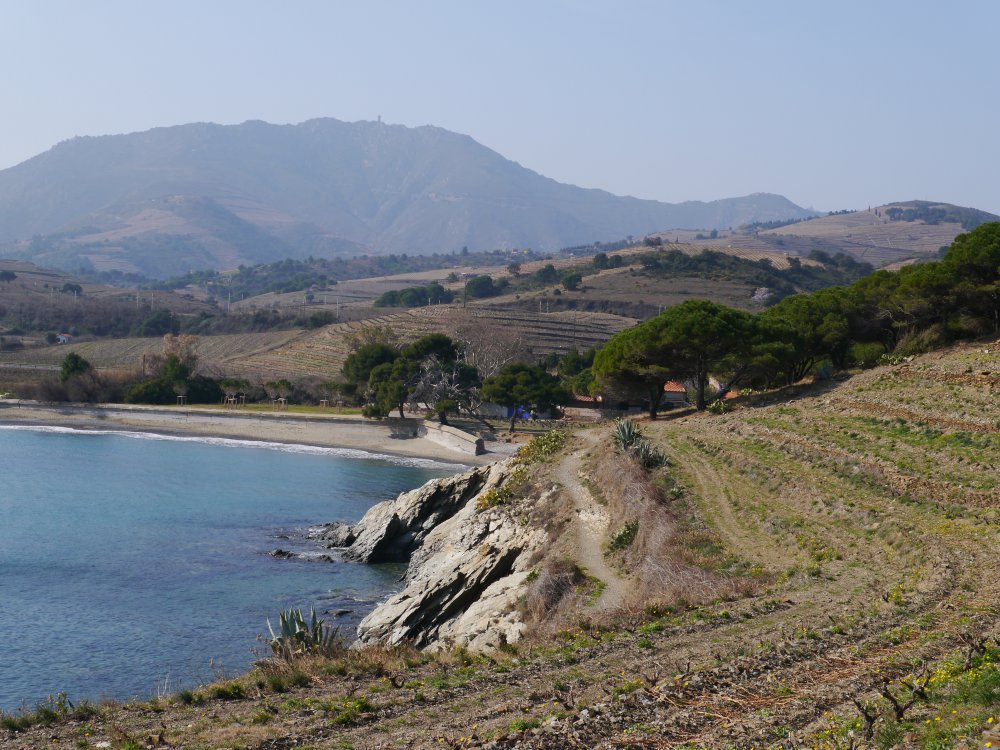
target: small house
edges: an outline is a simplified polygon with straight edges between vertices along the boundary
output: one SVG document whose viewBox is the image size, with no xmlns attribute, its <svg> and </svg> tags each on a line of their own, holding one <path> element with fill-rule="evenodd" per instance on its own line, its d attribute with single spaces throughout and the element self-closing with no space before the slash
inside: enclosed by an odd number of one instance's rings
<svg viewBox="0 0 1000 750">
<path fill-rule="evenodd" d="M 682 407 L 690 405 L 687 400 L 687 389 L 685 385 L 678 381 L 671 380 L 664 383 L 663 393 L 661 404 L 661 409 L 671 409 L 675 407 Z"/>
<path fill-rule="evenodd" d="M 56 342 L 59 344 L 68 344 L 73 342 L 73 336 L 67 333 L 61 333 L 56 335 Z"/>
<path fill-rule="evenodd" d="M 602 409 L 603 401 L 601 396 L 578 395 L 574 394 L 568 404 L 563 407 L 563 412 L 565 416 L 578 420 L 593 421 L 598 421 L 603 418 Z"/>
</svg>

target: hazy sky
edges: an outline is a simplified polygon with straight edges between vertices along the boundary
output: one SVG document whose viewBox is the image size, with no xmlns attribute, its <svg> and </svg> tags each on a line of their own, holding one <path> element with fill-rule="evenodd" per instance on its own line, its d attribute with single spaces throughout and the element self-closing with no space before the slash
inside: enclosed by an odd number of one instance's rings
<svg viewBox="0 0 1000 750">
<path fill-rule="evenodd" d="M 800 204 L 830 210 L 915 198 L 942 200 L 1000 212 L 1000 66 L 995 41 L 1000 22 L 1000 1 L 772 2 L 651 2 L 544 0 L 494 3 L 460 0 L 322 2 L 142 0 L 0 0 L 0 168 L 8 167 L 75 135 L 118 133 L 196 121 L 235 123 L 250 119 L 284 123 L 325 116 L 346 120 L 382 120 L 412 126 L 431 124 L 461 132 L 523 165 L 564 182 L 659 200 L 712 199 L 761 191 L 782 193 Z"/>
</svg>

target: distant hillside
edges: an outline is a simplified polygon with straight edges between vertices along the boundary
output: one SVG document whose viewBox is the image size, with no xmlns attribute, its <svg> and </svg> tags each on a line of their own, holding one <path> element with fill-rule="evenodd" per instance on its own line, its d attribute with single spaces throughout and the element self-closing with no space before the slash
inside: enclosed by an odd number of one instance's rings
<svg viewBox="0 0 1000 750">
<path fill-rule="evenodd" d="M 170 316 L 208 314 L 214 310 L 210 305 L 173 291 L 136 291 L 96 284 L 56 271 L 41 268 L 24 261 L 0 260 L 0 338 L 0 350 L 9 349 L 13 343 L 35 343 L 40 334 L 68 332 L 99 336 L 124 336 L 147 320 L 168 314 L 166 322 L 171 323 Z"/>
<path fill-rule="evenodd" d="M 349 123 L 319 118 L 295 126 L 248 122 L 238 125 L 191 124 L 124 135 L 75 138 L 0 174 L 0 247 L 4 252 L 51 266 L 137 272 L 163 277 L 195 269 L 224 268 L 283 259 L 388 252 L 419 254 L 525 246 L 545 250 L 673 228 L 722 228 L 752 222 L 807 218 L 813 214 L 778 195 L 760 194 L 709 202 L 660 203 L 562 184 L 531 171 L 464 136 L 434 127 L 409 128 L 370 122 Z"/>
<path fill-rule="evenodd" d="M 941 248 L 950 244 L 957 235 L 987 222 L 1000 220 L 997 216 L 977 209 L 926 201 L 906 201 L 879 206 L 859 211 L 845 211 L 771 228 L 748 226 L 729 232 L 719 232 L 717 237 L 694 240 L 691 233 L 666 232 L 663 236 L 676 237 L 712 248 L 738 248 L 761 251 L 778 251 L 793 256 L 807 257 L 816 252 L 834 254 L 841 252 L 878 267 L 937 257 Z"/>
</svg>

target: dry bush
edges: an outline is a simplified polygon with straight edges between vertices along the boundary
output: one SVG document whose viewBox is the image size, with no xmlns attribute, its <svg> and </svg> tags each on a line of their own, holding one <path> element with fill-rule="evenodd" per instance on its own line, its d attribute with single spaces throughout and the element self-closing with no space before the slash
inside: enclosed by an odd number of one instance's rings
<svg viewBox="0 0 1000 750">
<path fill-rule="evenodd" d="M 269 658 L 259 661 L 254 665 L 263 673 L 285 675 L 296 673 L 302 673 L 312 676 L 318 676 L 334 674 L 343 676 L 358 677 L 369 676 L 380 677 L 404 671 L 425 663 L 433 657 L 407 645 L 397 646 L 366 645 L 358 648 L 345 648 L 341 655 L 331 657 L 313 654 L 304 654 L 289 660 L 277 658 Z"/>
<path fill-rule="evenodd" d="M 43 381 L 25 384 L 18 391 L 18 395 L 22 398 L 46 402 L 64 402 L 69 401 L 66 387 L 61 383 L 56 380 L 43 380 Z"/>
<path fill-rule="evenodd" d="M 124 392 L 136 380 L 135 376 L 118 373 L 101 373 L 89 371 L 80 375 L 74 376 L 64 383 L 54 380 L 46 380 L 26 385 L 18 392 L 20 397 L 45 402 L 110 403 L 119 403 L 123 400 Z"/>
<path fill-rule="evenodd" d="M 523 613 L 528 623 L 541 623 L 556 616 L 564 604 L 571 597 L 575 599 L 576 591 L 588 580 L 582 570 L 572 561 L 565 559 L 553 559 L 546 562 L 528 588 L 523 604 Z"/>
</svg>

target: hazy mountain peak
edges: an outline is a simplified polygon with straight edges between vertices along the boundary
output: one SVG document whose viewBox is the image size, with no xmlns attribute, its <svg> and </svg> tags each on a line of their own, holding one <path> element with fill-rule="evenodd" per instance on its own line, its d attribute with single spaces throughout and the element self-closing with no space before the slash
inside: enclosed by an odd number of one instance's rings
<svg viewBox="0 0 1000 750">
<path fill-rule="evenodd" d="M 674 228 L 719 228 L 751 222 L 801 218 L 812 214 L 779 195 L 763 193 L 719 201 L 666 204 L 558 183 L 507 159 L 469 137 L 430 125 L 414 128 L 372 121 L 346 122 L 331 118 L 315 118 L 298 124 L 276 125 L 253 119 L 237 125 L 194 123 L 120 135 L 73 138 L 0 174 L 0 241 L 22 256 L 75 268 L 83 263 L 159 274 L 236 262 L 259 262 L 283 257 L 365 252 L 427 253 L 514 246 L 551 249 Z M 178 196 L 203 199 L 210 203 L 169 202 Z"/>
</svg>

